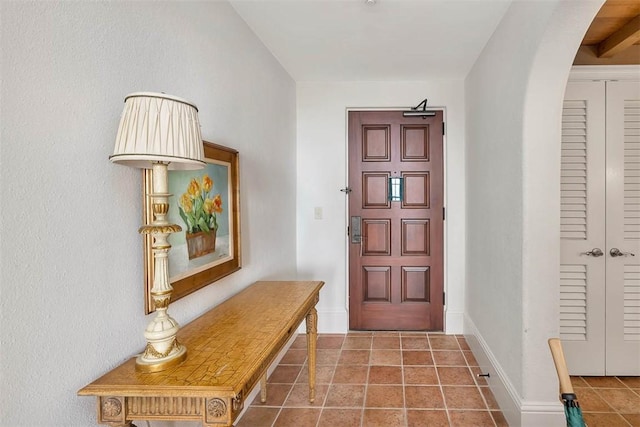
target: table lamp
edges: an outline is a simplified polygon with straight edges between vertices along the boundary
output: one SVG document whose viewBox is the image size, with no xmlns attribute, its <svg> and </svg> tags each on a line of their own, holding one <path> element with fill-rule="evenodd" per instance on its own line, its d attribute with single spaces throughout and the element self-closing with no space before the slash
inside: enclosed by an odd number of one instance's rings
<svg viewBox="0 0 640 427">
<path fill-rule="evenodd" d="M 181 231 L 181 226 L 167 222 L 167 214 L 169 209 L 168 170 L 187 170 L 200 169 L 205 166 L 202 140 L 197 107 L 186 100 L 161 93 L 140 92 L 127 95 L 118 131 L 113 155 L 109 157 L 112 162 L 145 169 L 152 169 L 152 202 L 153 220 L 151 224 L 140 227 L 139 233 L 151 235 L 154 264 L 153 286 L 150 292 L 158 315 L 149 323 L 144 333 L 147 343 L 145 350 L 136 360 L 136 369 L 145 372 L 161 371 L 177 365 L 186 359 L 186 348 L 177 341 L 178 324 L 167 312 L 173 288 L 169 281 L 168 254 L 171 247 L 168 241 L 168 234 Z"/>
</svg>

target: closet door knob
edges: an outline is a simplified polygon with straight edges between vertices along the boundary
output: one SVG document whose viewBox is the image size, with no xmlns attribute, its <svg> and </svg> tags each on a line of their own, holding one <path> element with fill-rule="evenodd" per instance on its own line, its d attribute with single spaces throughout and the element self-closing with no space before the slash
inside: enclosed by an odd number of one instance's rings
<svg viewBox="0 0 640 427">
<path fill-rule="evenodd" d="M 631 256 L 635 256 L 635 254 L 631 252 L 623 252 L 621 251 L 617 248 L 613 248 L 610 250 L 610 254 L 612 257 Z"/>
<path fill-rule="evenodd" d="M 594 248 L 590 251 L 582 253 L 583 254 L 588 256 L 599 257 L 603 256 L 604 255 L 603 251 L 599 248 Z"/>
</svg>

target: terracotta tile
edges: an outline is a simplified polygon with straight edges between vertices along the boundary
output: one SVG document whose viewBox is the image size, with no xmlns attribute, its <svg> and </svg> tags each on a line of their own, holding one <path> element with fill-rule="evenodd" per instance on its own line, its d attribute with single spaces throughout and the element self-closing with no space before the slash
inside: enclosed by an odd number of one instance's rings
<svg viewBox="0 0 640 427">
<path fill-rule="evenodd" d="M 433 359 L 430 351 L 410 350 L 406 351 L 402 351 L 403 365 L 433 365 Z"/>
<path fill-rule="evenodd" d="M 634 427 L 640 427 L 640 414 L 622 414 L 622 417 Z"/>
<path fill-rule="evenodd" d="M 373 336 L 373 332 L 372 331 L 368 331 L 362 330 L 364 331 L 357 331 L 353 330 L 348 332 L 347 337 L 351 336 L 358 337 L 369 337 Z"/>
<path fill-rule="evenodd" d="M 359 385 L 337 384 L 332 384 L 329 389 L 325 404 L 328 407 L 362 407 L 364 402 L 364 397 L 365 385 Z"/>
<path fill-rule="evenodd" d="M 410 427 L 449 427 L 449 423 L 447 413 L 445 410 L 407 410 L 407 425 Z"/>
<path fill-rule="evenodd" d="M 306 349 L 307 348 L 306 339 L 306 334 L 299 334 L 294 340 L 290 348 L 302 349 Z"/>
<path fill-rule="evenodd" d="M 398 337 L 400 336 L 400 332 L 396 331 L 373 331 L 372 333 L 374 337 L 378 336 L 379 337 Z"/>
<path fill-rule="evenodd" d="M 345 337 L 344 335 L 319 335 L 317 342 L 317 349 L 340 349 L 344 341 Z"/>
<path fill-rule="evenodd" d="M 488 385 L 488 383 L 485 377 L 480 377 L 479 374 L 485 373 L 478 367 L 470 367 L 472 373 L 472 377 L 473 377 L 477 385 L 480 386 Z"/>
<path fill-rule="evenodd" d="M 318 425 L 318 427 L 334 427 L 338 426 L 343 427 L 361 427 L 362 409 L 329 409 L 325 408 L 322 412 Z"/>
<path fill-rule="evenodd" d="M 444 402 L 439 386 L 405 386 L 405 407 L 413 409 L 419 408 L 438 409 L 445 409 Z"/>
<path fill-rule="evenodd" d="M 509 427 L 509 425 L 506 419 L 501 411 L 490 411 L 491 414 L 497 427 Z"/>
<path fill-rule="evenodd" d="M 271 408 L 250 406 L 236 425 L 236 427 L 270 427 L 278 414 L 281 408 Z"/>
<path fill-rule="evenodd" d="M 401 339 L 402 350 L 424 350 L 429 349 L 429 344 L 426 336 L 419 337 L 415 336 L 405 336 L 403 335 Z"/>
<path fill-rule="evenodd" d="M 589 387 L 589 386 L 583 378 L 579 376 L 571 376 L 570 379 L 572 384 L 574 388 L 579 387 Z"/>
<path fill-rule="evenodd" d="M 327 384 L 331 383 L 335 369 L 335 366 L 331 365 L 321 365 L 316 367 L 316 384 Z M 308 384 L 309 380 L 308 371 L 308 366 L 305 365 L 302 369 L 296 383 Z"/>
<path fill-rule="evenodd" d="M 427 332 L 417 331 L 401 331 L 400 334 L 401 337 L 419 337 L 426 338 L 428 334 Z"/>
<path fill-rule="evenodd" d="M 371 355 L 370 364 L 375 365 L 401 365 L 401 354 L 400 350 L 375 349 L 371 351 Z"/>
<path fill-rule="evenodd" d="M 640 396 L 631 390 L 626 388 L 624 389 L 597 389 L 596 392 L 612 407 L 618 412 L 626 414 L 640 414 Z"/>
<path fill-rule="evenodd" d="M 471 375 L 468 368 L 456 367 L 436 367 L 441 385 L 475 385 L 474 379 Z"/>
<path fill-rule="evenodd" d="M 585 376 L 581 377 L 592 387 L 597 388 L 623 388 L 626 386 L 622 382 L 615 377 L 594 377 Z"/>
<path fill-rule="evenodd" d="M 371 366 L 369 370 L 369 375 L 368 384 L 403 384 L 403 379 L 402 368 L 399 366 Z"/>
<path fill-rule="evenodd" d="M 486 410 L 487 408 L 477 387 L 459 387 L 443 386 L 442 388 L 447 408 L 452 409 L 477 409 Z"/>
<path fill-rule="evenodd" d="M 479 387 L 481 393 L 485 399 L 487 406 L 490 410 L 499 410 L 500 408 L 494 396 L 489 387 Z"/>
<path fill-rule="evenodd" d="M 380 336 L 374 335 L 372 345 L 372 349 L 395 349 L 400 350 L 400 338 L 397 336 Z"/>
<path fill-rule="evenodd" d="M 458 343 L 461 349 L 464 350 L 470 350 L 470 348 L 465 338 L 463 337 L 457 337 Z"/>
<path fill-rule="evenodd" d="M 435 385 L 439 385 L 439 382 L 435 368 L 436 367 L 424 366 L 403 366 L 404 380 L 405 384 Z"/>
<path fill-rule="evenodd" d="M 365 407 L 370 408 L 402 408 L 404 404 L 403 391 L 403 386 L 383 385 L 368 385 L 366 392 Z"/>
<path fill-rule="evenodd" d="M 479 365 L 473 353 L 470 351 L 465 350 L 464 352 L 463 350 L 463 354 L 466 360 L 467 365 L 472 366 L 479 366 Z"/>
<path fill-rule="evenodd" d="M 260 405 L 269 406 L 282 406 L 285 400 L 292 388 L 292 384 L 267 384 L 267 399 L 265 403 L 260 402 L 260 392 L 253 401 L 253 405 L 262 406 Z"/>
<path fill-rule="evenodd" d="M 307 349 L 292 349 L 290 348 L 280 361 L 280 364 L 300 365 L 304 364 L 307 357 Z"/>
<path fill-rule="evenodd" d="M 338 360 L 338 364 L 357 364 L 368 365 L 370 357 L 371 352 L 367 350 L 342 350 L 341 354 Z"/>
<path fill-rule="evenodd" d="M 579 404 L 583 411 L 594 412 L 615 412 L 613 408 L 608 405 L 600 396 L 595 390 L 588 388 L 576 388 L 576 394 Z"/>
<path fill-rule="evenodd" d="M 274 427 L 308 426 L 315 426 L 319 418 L 321 411 L 319 408 L 283 408 L 276 420 Z"/>
<path fill-rule="evenodd" d="M 316 355 L 316 365 L 336 365 L 341 351 L 338 349 L 318 349 Z"/>
<path fill-rule="evenodd" d="M 284 383 L 293 384 L 298 376 L 303 367 L 299 365 L 278 365 L 274 371 L 268 379 L 268 383 Z"/>
<path fill-rule="evenodd" d="M 449 415 L 452 427 L 486 426 L 493 426 L 494 422 L 489 411 L 464 411 L 450 410 Z"/>
<path fill-rule="evenodd" d="M 371 349 L 372 337 L 370 336 L 356 336 L 348 335 L 345 339 L 343 343 L 343 349 L 364 349 L 368 350 Z"/>
<path fill-rule="evenodd" d="M 619 380 L 624 383 L 627 387 L 632 388 L 636 388 L 636 389 L 640 388 L 640 376 L 625 376 L 621 377 L 618 377 Z"/>
<path fill-rule="evenodd" d="M 432 351 L 432 355 L 435 365 L 444 366 L 467 366 L 467 363 L 463 354 L 462 351 L 446 350 L 436 350 Z"/>
<path fill-rule="evenodd" d="M 306 384 L 295 384 L 292 389 L 284 404 L 287 407 L 323 407 L 329 386 L 325 384 L 323 385 L 316 384 L 315 389 L 315 395 L 314 402 L 309 402 L 309 386 Z"/>
<path fill-rule="evenodd" d="M 439 335 L 429 335 L 430 347 L 434 350 L 438 349 L 439 350 L 460 350 L 457 338 L 455 336 Z"/>
<path fill-rule="evenodd" d="M 336 368 L 333 379 L 333 384 L 365 384 L 367 381 L 369 366 L 351 365 L 338 365 Z"/>
<path fill-rule="evenodd" d="M 583 418 L 585 422 L 590 427 L 629 427 L 629 425 L 622 417 L 622 416 L 616 413 L 583 413 Z"/>
<path fill-rule="evenodd" d="M 382 426 L 387 427 L 405 427 L 404 410 L 374 409 L 365 409 L 362 425 L 366 427 Z"/>
</svg>

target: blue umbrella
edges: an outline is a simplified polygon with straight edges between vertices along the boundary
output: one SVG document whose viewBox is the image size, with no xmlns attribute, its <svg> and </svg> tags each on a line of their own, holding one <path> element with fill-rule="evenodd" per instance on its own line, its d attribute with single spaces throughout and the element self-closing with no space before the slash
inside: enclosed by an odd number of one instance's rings
<svg viewBox="0 0 640 427">
<path fill-rule="evenodd" d="M 556 370 L 558 375 L 561 398 L 564 404 L 564 409 L 567 427 L 586 427 L 582 414 L 581 408 L 579 406 L 576 395 L 573 389 L 571 381 L 566 364 L 560 340 L 557 338 L 552 338 L 548 340 Z"/>
</svg>

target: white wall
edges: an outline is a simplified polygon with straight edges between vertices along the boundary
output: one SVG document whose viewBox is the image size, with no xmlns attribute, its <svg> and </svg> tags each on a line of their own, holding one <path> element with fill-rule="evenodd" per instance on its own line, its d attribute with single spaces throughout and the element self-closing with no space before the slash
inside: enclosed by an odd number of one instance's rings
<svg viewBox="0 0 640 427">
<path fill-rule="evenodd" d="M 109 163 L 125 94 L 137 91 L 161 91 L 189 99 L 199 107 L 204 138 L 240 150 L 243 269 L 172 305 L 170 311 L 180 323 L 186 323 L 258 278 L 294 278 L 296 267 L 295 211 L 296 207 L 295 84 L 226 2 L 1 2 L 1 22 L 1 189 L 0 238 L 1 246 L 0 353 L 0 426 L 95 426 L 95 398 L 76 396 L 77 390 L 144 348 L 143 330 L 150 318 L 144 315 L 141 240 L 137 232 L 141 219 L 141 171 Z"/>
<path fill-rule="evenodd" d="M 467 137 L 467 299 L 465 328 L 491 362 L 492 388 L 511 425 L 564 425 L 557 398 L 557 380 L 545 340 L 558 335 L 559 271 L 559 186 L 560 126 L 562 99 L 571 63 L 580 40 L 603 1 L 576 2 L 557 0 L 545 2 L 514 2 L 466 79 Z"/>
<path fill-rule="evenodd" d="M 371 108 L 394 109 L 401 107 L 407 109 L 427 97 L 431 106 L 445 107 L 447 127 L 445 159 L 446 163 L 446 266 L 445 270 L 447 298 L 446 315 L 446 332 L 461 333 L 463 320 L 465 269 L 465 179 L 464 127 L 465 123 L 464 98 L 464 83 L 460 79 L 423 82 L 342 82 L 336 83 L 302 82 L 297 85 L 298 154 L 297 161 L 298 192 L 297 197 L 297 263 L 300 277 L 325 281 L 318 307 L 320 332 L 344 332 L 348 330 L 347 234 L 347 197 L 339 190 L 347 185 L 347 162 L 346 109 Z M 314 207 L 322 208 L 323 220 L 314 219 Z"/>
</svg>

